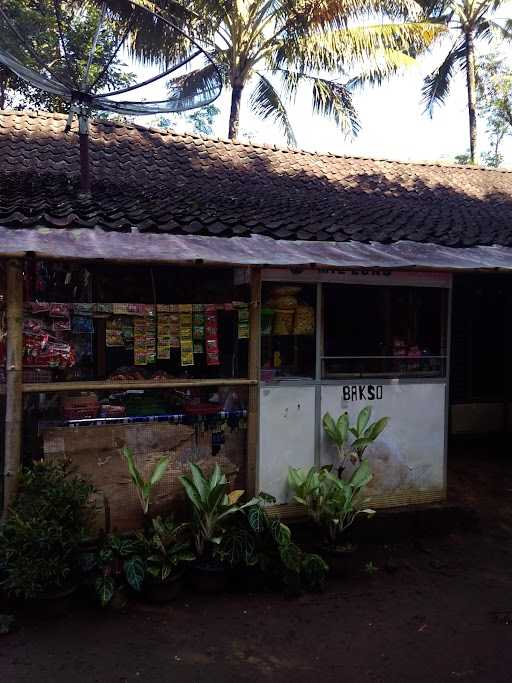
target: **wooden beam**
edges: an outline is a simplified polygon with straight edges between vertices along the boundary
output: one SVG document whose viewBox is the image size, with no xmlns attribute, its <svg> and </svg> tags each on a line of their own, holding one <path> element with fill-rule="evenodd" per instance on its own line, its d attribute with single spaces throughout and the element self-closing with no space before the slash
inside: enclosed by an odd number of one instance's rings
<svg viewBox="0 0 512 683">
<path fill-rule="evenodd" d="M 259 391 L 260 369 L 261 362 L 260 358 L 261 328 L 261 268 L 252 268 L 250 272 L 250 296 L 249 319 L 249 343 L 248 376 L 254 382 L 249 388 L 248 417 L 247 426 L 247 479 L 246 488 L 248 495 L 255 495 L 257 487 L 258 444 L 259 440 Z"/>
<path fill-rule="evenodd" d="M 22 384 L 23 380 L 22 367 L 23 345 L 23 266 L 20 260 L 11 259 L 7 262 L 6 271 L 6 309 L 7 317 L 6 370 L 5 436 L 5 443 L 3 478 L 3 513 L 5 514 L 15 495 L 22 456 Z"/>
<path fill-rule="evenodd" d="M 99 381 L 95 380 L 87 381 L 68 381 L 48 383 L 37 383 L 23 384 L 22 389 L 24 393 L 62 392 L 126 390 L 135 389 L 157 389 L 200 387 L 231 386 L 251 385 L 258 383 L 254 380 L 248 379 L 218 378 L 220 379 L 204 379 L 172 380 L 167 381 L 153 380 Z"/>
</svg>

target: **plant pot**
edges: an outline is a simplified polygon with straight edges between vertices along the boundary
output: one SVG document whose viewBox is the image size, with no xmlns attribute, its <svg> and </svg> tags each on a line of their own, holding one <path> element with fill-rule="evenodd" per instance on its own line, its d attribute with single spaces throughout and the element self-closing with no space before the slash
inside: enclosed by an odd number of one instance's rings
<svg viewBox="0 0 512 683">
<path fill-rule="evenodd" d="M 144 586 L 144 596 L 149 603 L 156 604 L 165 604 L 175 600 L 182 590 L 183 586 L 183 573 L 179 573 L 171 576 L 165 581 L 148 581 Z"/>
<path fill-rule="evenodd" d="M 267 578 L 259 566 L 249 566 L 244 565 L 231 569 L 228 576 L 228 587 L 230 592 L 241 593 L 252 593 L 264 591 L 268 586 Z"/>
<path fill-rule="evenodd" d="M 347 544 L 339 546 L 322 546 L 319 550 L 319 554 L 322 556 L 329 567 L 329 576 L 335 578 L 340 578 L 345 577 L 352 573 L 354 566 L 354 560 L 356 547 L 352 545 Z"/>
<path fill-rule="evenodd" d="M 228 581 L 228 576 L 225 566 L 215 563 L 202 563 L 191 566 L 190 579 L 191 585 L 193 589 L 200 593 L 209 594 L 223 592 L 227 589 Z"/>
<path fill-rule="evenodd" d="M 29 606 L 30 612 L 39 617 L 50 619 L 62 617 L 70 611 L 73 603 L 74 596 L 78 587 L 74 585 L 69 587 L 47 592 L 30 601 Z"/>
</svg>

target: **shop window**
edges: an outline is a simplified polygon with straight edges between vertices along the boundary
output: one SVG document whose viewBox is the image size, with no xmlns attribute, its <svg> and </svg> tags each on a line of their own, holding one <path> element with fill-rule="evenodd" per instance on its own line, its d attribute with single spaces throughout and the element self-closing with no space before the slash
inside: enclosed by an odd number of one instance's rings
<svg viewBox="0 0 512 683">
<path fill-rule="evenodd" d="M 316 289 L 314 285 L 275 283 L 264 283 L 262 292 L 261 355 L 262 381 L 269 381 L 282 378 L 295 379 L 312 379 L 315 375 L 315 312 Z"/>
<path fill-rule="evenodd" d="M 108 266 L 42 262 L 27 262 L 25 269 L 24 360 L 24 381 L 29 383 L 80 380 L 158 380 L 247 377 L 248 330 L 248 291 L 234 286 L 233 269 Z"/>
<path fill-rule="evenodd" d="M 232 378 L 247 378 L 249 325 L 248 289 L 234 284 L 232 268 L 140 267 L 27 262 L 25 266 L 23 382 L 38 385 L 24 395 L 23 452 L 27 458 L 69 457 L 87 473 L 100 490 L 107 486 L 114 514 L 127 513 L 111 521 L 120 528 L 136 528 L 137 499 L 127 491 L 123 478 L 127 465 L 119 455 L 124 444 L 132 449 L 140 466 L 146 469 L 162 455 L 172 453 L 173 461 L 162 494 L 171 498 L 180 491 L 178 476 L 186 471 L 190 460 L 211 469 L 217 462 L 241 488 L 245 479 L 245 455 L 248 390 L 243 384 L 228 386 Z M 81 379 L 80 391 L 38 391 L 40 382 L 59 383 Z M 114 493 L 111 487 L 113 481 L 123 482 Z M 173 380 L 193 380 L 171 387 Z M 101 384 L 89 384 L 88 380 L 102 380 Z M 118 502 L 124 495 L 127 507 Z M 194 380 L 208 379 L 206 384 Z"/>
<path fill-rule="evenodd" d="M 343 377 L 378 376 L 417 376 L 440 377 L 445 375 L 446 353 L 447 291 L 436 288 L 418 287 L 339 285 L 329 285 L 323 287 L 324 338 L 322 360 L 322 376 L 327 379 Z"/>
</svg>

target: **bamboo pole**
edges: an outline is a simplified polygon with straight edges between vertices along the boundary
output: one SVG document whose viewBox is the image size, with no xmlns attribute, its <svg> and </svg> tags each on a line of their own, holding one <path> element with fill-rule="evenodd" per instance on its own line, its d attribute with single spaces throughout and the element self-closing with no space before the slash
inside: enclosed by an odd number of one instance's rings
<svg viewBox="0 0 512 683">
<path fill-rule="evenodd" d="M 257 475 L 259 428 L 259 390 L 260 368 L 261 312 L 261 268 L 252 268 L 250 272 L 250 299 L 249 322 L 249 343 L 248 376 L 254 382 L 249 388 L 248 417 L 247 426 L 247 482 L 246 487 L 248 495 L 255 495 L 257 487 Z"/>
<path fill-rule="evenodd" d="M 7 286 L 7 301 L 6 305 L 7 317 L 6 374 L 5 438 L 4 466 L 3 475 L 3 513 L 5 514 L 15 495 L 18 475 L 21 466 L 22 450 L 22 384 L 23 324 L 23 278 L 22 261 L 12 259 L 7 262 L 6 274 Z"/>
<path fill-rule="evenodd" d="M 99 381 L 95 380 L 85 381 L 68 381 L 44 383 L 28 383 L 22 385 L 22 392 L 27 393 L 40 393 L 63 392 L 128 390 L 133 389 L 157 389 L 200 387 L 231 386 L 240 386 L 257 384 L 257 380 L 246 379 L 221 378 L 217 379 L 211 379 L 157 380 L 151 380 Z"/>
</svg>

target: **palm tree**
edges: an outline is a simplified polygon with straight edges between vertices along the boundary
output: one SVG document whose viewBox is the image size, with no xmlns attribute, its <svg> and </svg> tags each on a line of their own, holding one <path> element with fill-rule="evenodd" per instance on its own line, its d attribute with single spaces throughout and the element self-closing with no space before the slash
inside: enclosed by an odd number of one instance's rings
<svg viewBox="0 0 512 683">
<path fill-rule="evenodd" d="M 449 29 L 452 44 L 445 58 L 438 68 L 426 77 L 422 91 L 426 111 L 432 116 L 435 105 L 444 102 L 448 94 L 453 76 L 458 72 L 465 72 L 466 79 L 470 150 L 470 162 L 474 164 L 477 157 L 477 107 L 476 103 L 477 85 L 477 70 L 475 58 L 475 49 L 478 42 L 487 44 L 500 40 L 512 40 L 512 20 L 501 21 L 494 18 L 496 11 L 504 4 L 504 0 L 426 0 L 420 1 L 425 11 L 432 20 L 444 23 Z"/>
<path fill-rule="evenodd" d="M 313 112 L 332 118 L 345 132 L 358 133 L 359 123 L 352 99 L 352 89 L 365 83 L 379 84 L 387 77 L 414 63 L 414 56 L 426 50 L 446 28 L 441 24 L 424 20 L 420 6 L 413 0 L 190 0 L 186 5 L 186 16 L 182 14 L 188 32 L 203 44 L 221 67 L 226 86 L 231 89 L 231 101 L 228 136 L 233 139 L 238 137 L 242 97 L 249 86 L 250 90 L 249 104 L 253 112 L 263 119 L 273 120 L 281 129 L 290 145 L 296 143 L 285 105 L 293 100 L 300 88 L 307 88 L 311 95 Z M 162 41 L 152 24 L 138 26 L 131 48 L 144 60 L 152 61 L 166 49 L 169 59 L 183 55 L 184 45 L 180 40 L 173 46 L 171 41 Z M 195 93 L 199 87 L 207 87 L 212 75 L 212 66 L 208 64 L 169 83 L 169 87 Z M 176 16 L 177 0 L 156 0 L 163 15 Z M 122 0 L 110 0 L 119 10 Z"/>
</svg>

